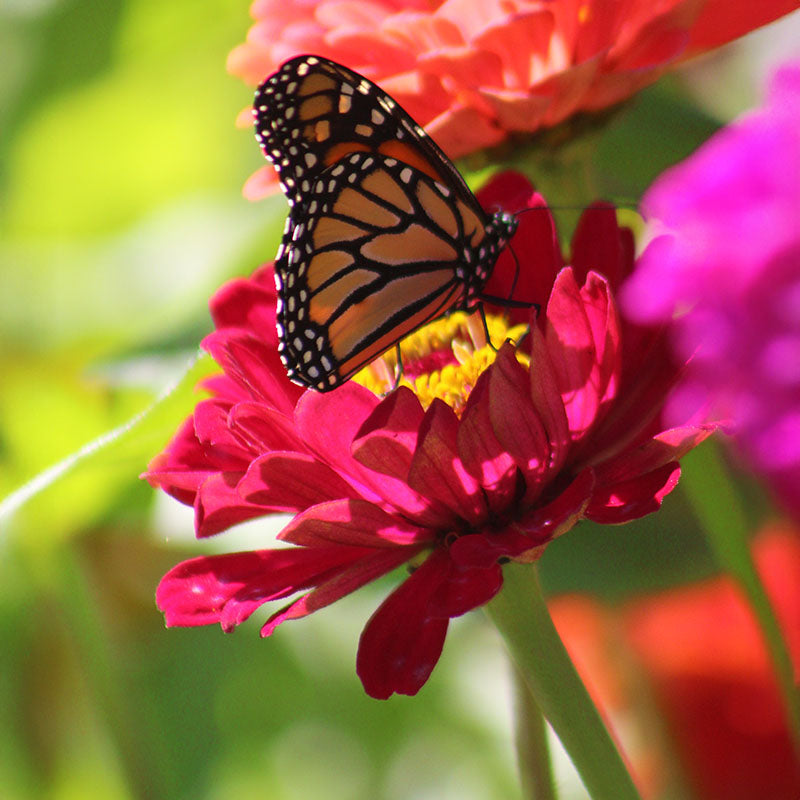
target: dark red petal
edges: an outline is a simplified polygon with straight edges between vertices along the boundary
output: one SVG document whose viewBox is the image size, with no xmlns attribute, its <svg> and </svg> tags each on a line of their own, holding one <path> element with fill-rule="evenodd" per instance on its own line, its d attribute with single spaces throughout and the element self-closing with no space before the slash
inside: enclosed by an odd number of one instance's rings
<svg viewBox="0 0 800 800">
<path fill-rule="evenodd" d="M 164 612 L 167 626 L 196 626 L 218 622 L 227 632 L 245 620 L 264 602 L 286 596 L 325 580 L 369 553 L 360 548 L 330 547 L 331 548 L 267 550 L 199 557 L 183 562 L 170 570 L 160 581 L 156 594 L 157 605 Z"/>
<path fill-rule="evenodd" d="M 296 413 L 297 429 L 308 447 L 322 460 L 347 479 L 365 499 L 389 503 L 415 521 L 421 524 L 434 526 L 442 521 L 441 505 L 430 501 L 425 494 L 415 491 L 404 481 L 368 468 L 351 456 L 352 445 L 362 426 L 379 404 L 378 398 L 362 386 L 349 382 L 327 395 L 309 391 L 298 403 Z"/>
<path fill-rule="evenodd" d="M 640 445 L 626 450 L 605 461 L 598 462 L 595 467 L 598 485 L 604 487 L 630 480 L 659 468 L 671 462 L 676 462 L 692 449 L 701 443 L 717 429 L 717 424 L 707 424 L 700 426 L 690 426 L 671 429 L 660 433 Z"/>
<path fill-rule="evenodd" d="M 563 399 L 560 393 L 556 373 L 545 338 L 538 326 L 532 326 L 531 331 L 531 359 L 529 371 L 529 387 L 532 406 L 544 429 L 546 437 L 546 446 L 549 453 L 548 467 L 552 473 L 556 473 L 566 461 L 572 443 L 572 439 Z"/>
<path fill-rule="evenodd" d="M 594 430 L 592 436 L 592 446 L 595 452 L 617 452 L 651 432 L 658 432 L 659 418 L 666 398 L 684 372 L 685 364 L 675 364 L 671 356 L 671 344 L 666 334 L 666 328 L 650 329 L 627 324 L 623 328 L 623 348 L 622 359 L 623 369 L 616 401 L 608 414 Z"/>
<path fill-rule="evenodd" d="M 612 204 L 603 202 L 594 202 L 582 213 L 572 239 L 572 252 L 570 262 L 578 282 L 583 282 L 591 271 L 602 274 L 614 290 L 618 288 L 622 280 L 630 270 L 633 260 L 629 242 L 631 238 L 629 230 L 620 228 L 617 222 L 616 209 Z"/>
<path fill-rule="evenodd" d="M 298 400 L 305 390 L 289 381 L 276 349 L 255 338 L 251 334 L 236 330 L 219 330 L 209 335 L 202 341 L 202 347 L 210 353 L 216 362 L 222 366 L 226 374 L 248 392 L 250 399 L 261 401 L 287 415 L 291 415 Z"/>
<path fill-rule="evenodd" d="M 454 565 L 463 569 L 488 567 L 504 556 L 523 561 L 532 561 L 540 556 L 543 548 L 548 542 L 572 528 L 580 519 L 591 498 L 594 485 L 594 477 L 591 469 L 586 469 L 571 482 L 567 488 L 548 504 L 534 508 L 528 513 L 515 520 L 505 529 L 459 537 L 449 548 Z"/>
<path fill-rule="evenodd" d="M 274 282 L 274 271 L 271 265 L 258 270 L 249 278 L 239 278 L 231 280 L 219 289 L 210 301 L 210 309 L 215 328 L 241 327 L 256 333 L 269 345 L 277 348 L 276 311 L 276 294 Z"/>
<path fill-rule="evenodd" d="M 567 532 L 580 520 L 592 498 L 596 483 L 594 472 L 591 468 L 586 468 L 562 491 L 550 502 L 533 510 L 515 521 L 514 525 L 527 534 L 533 546 L 539 546 Z M 519 556 L 525 551 L 519 551 L 508 555 Z"/>
<path fill-rule="evenodd" d="M 636 519 L 658 510 L 665 496 L 670 493 L 677 483 L 680 476 L 680 465 L 676 462 L 671 462 L 649 473 L 639 476 L 628 481 L 616 483 L 611 486 L 598 487 L 593 494 L 592 499 L 585 512 L 585 517 L 601 524 L 617 524 Z"/>
<path fill-rule="evenodd" d="M 490 508 L 495 514 L 504 511 L 515 498 L 518 482 L 518 471 L 515 461 L 499 442 L 492 428 L 489 404 L 489 389 L 490 371 L 485 371 L 479 378 L 470 395 L 459 425 L 457 439 L 458 454 L 465 468 L 480 484 L 484 490 Z"/>
<path fill-rule="evenodd" d="M 390 515 L 374 504 L 361 500 L 346 500 L 342 499 L 318 504 L 297 515 L 279 534 L 280 539 L 294 544 L 314 547 L 335 544 L 377 548 L 398 547 L 413 547 L 415 553 L 419 545 L 431 541 L 435 536 L 435 531 L 419 527 L 398 516 Z"/>
<path fill-rule="evenodd" d="M 419 429 L 424 417 L 424 410 L 417 397 L 409 388 L 402 386 L 381 401 L 360 427 L 353 441 L 352 452 L 357 461 L 374 471 L 390 475 L 400 480 L 406 481 L 418 438 Z"/>
<path fill-rule="evenodd" d="M 577 285 L 569 268 L 559 274 L 547 310 L 546 341 L 573 437 L 581 437 L 593 426 L 615 396 L 621 362 L 620 355 L 620 336 L 616 310 L 610 297 L 607 285 L 601 277 L 592 273 L 582 288 Z"/>
<path fill-rule="evenodd" d="M 495 174 L 476 191 L 476 197 L 483 208 L 488 212 L 506 211 L 515 214 L 524 209 L 546 205 L 544 200 L 527 177 L 521 172 L 514 170 L 506 170 Z"/>
<path fill-rule="evenodd" d="M 540 418 L 531 401 L 529 376 L 525 369 L 517 362 L 514 349 L 510 344 L 505 344 L 498 353 L 495 363 L 490 367 L 488 413 L 494 434 L 503 449 L 515 462 L 521 471 L 526 483 L 528 495 L 535 495 L 549 470 L 552 462 L 548 439 Z"/>
<path fill-rule="evenodd" d="M 419 440 L 409 472 L 408 484 L 421 494 L 433 498 L 451 510 L 454 515 L 474 525 L 485 519 L 487 510 L 480 487 L 474 478 L 466 471 L 457 453 L 458 420 L 451 406 L 436 398 L 427 411 L 419 433 Z"/>
<path fill-rule="evenodd" d="M 502 571 L 500 565 L 495 562 L 491 562 L 485 566 L 473 567 L 462 569 L 451 563 L 448 579 L 441 587 L 431 607 L 433 613 L 439 616 L 452 618 L 463 614 L 485 604 L 495 596 L 502 586 Z"/>
<path fill-rule="evenodd" d="M 330 604 L 394 569 L 419 552 L 419 548 L 398 548 L 373 551 L 348 567 L 333 573 L 332 577 L 305 595 L 274 614 L 261 629 L 261 637 L 270 636 L 279 625 L 286 621 L 303 617 Z"/>
<path fill-rule="evenodd" d="M 368 695 L 380 699 L 386 699 L 394 693 L 413 695 L 424 685 L 440 656 L 448 626 L 448 618 L 431 616 L 431 604 L 448 575 L 449 559 L 444 551 L 436 551 L 385 600 L 372 616 L 360 638 L 357 660 L 357 672 Z"/>
<path fill-rule="evenodd" d="M 555 279 L 563 264 L 555 223 L 548 209 L 543 207 L 528 210 L 518 217 L 518 227 L 509 244 L 501 253 L 483 290 L 486 296 L 517 301 L 545 308 Z M 529 314 L 529 310 L 512 310 L 511 322 L 525 322 Z M 509 313 L 509 308 L 502 308 L 503 313 Z"/>
<path fill-rule="evenodd" d="M 238 523 L 264 515 L 265 509 L 261 506 L 248 503 L 238 494 L 237 485 L 243 474 L 239 473 L 219 472 L 209 476 L 200 486 L 195 501 L 195 528 L 197 537 L 207 537 L 218 533 Z"/>
<path fill-rule="evenodd" d="M 285 452 L 270 453 L 255 460 L 239 483 L 238 487 L 239 495 L 247 501 L 273 511 L 301 511 L 312 505 L 332 499 L 358 497 L 358 492 L 329 467 L 308 454 Z"/>
<path fill-rule="evenodd" d="M 237 403 L 229 413 L 229 424 L 236 432 L 238 439 L 249 444 L 252 453 L 262 454 L 273 451 L 289 451 L 304 452 L 306 449 L 296 430 L 293 416 L 288 416 L 259 402 L 250 401 Z"/>
</svg>

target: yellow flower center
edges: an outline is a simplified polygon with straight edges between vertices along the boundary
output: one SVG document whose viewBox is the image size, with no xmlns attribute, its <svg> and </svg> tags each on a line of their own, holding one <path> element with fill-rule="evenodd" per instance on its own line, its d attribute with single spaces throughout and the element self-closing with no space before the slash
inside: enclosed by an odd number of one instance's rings
<svg viewBox="0 0 800 800">
<path fill-rule="evenodd" d="M 379 395 L 385 395 L 400 384 L 413 389 L 426 409 L 436 398 L 442 399 L 460 414 L 472 389 L 482 372 L 495 360 L 496 352 L 486 341 L 486 333 L 479 313 L 454 312 L 444 318 L 433 321 L 406 337 L 400 344 L 403 375 L 397 383 L 397 353 L 394 347 L 355 375 L 352 379 Z M 503 316 L 486 314 L 486 323 L 492 343 L 497 347 L 507 340 L 518 341 L 528 327 L 524 325 L 510 326 Z"/>
</svg>

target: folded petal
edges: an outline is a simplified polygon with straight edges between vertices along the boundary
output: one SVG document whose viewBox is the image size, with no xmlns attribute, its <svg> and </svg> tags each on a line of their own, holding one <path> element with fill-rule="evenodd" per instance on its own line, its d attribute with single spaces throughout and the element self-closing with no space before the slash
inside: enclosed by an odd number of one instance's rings
<svg viewBox="0 0 800 800">
<path fill-rule="evenodd" d="M 598 487 L 593 494 L 592 499 L 585 512 L 585 517 L 601 524 L 617 524 L 636 519 L 658 510 L 663 500 L 676 486 L 680 475 L 680 467 L 677 461 L 669 463 L 650 472 L 625 481 L 621 481 L 608 486 Z"/>
<path fill-rule="evenodd" d="M 435 539 L 435 531 L 419 527 L 401 518 L 387 513 L 374 504 L 359 499 L 351 499 L 320 503 L 297 515 L 279 534 L 279 539 L 299 545 L 315 547 L 333 544 L 375 548 L 396 547 L 412 547 L 405 558 L 409 558 L 419 549 L 419 545 L 430 543 Z"/>
<path fill-rule="evenodd" d="M 457 450 L 464 468 L 474 477 L 485 491 L 489 507 L 494 514 L 505 510 L 515 498 L 519 490 L 518 471 L 516 463 L 497 438 L 492 427 L 489 397 L 489 374 L 483 373 L 470 394 L 468 403 L 462 415 L 457 436 Z"/>
<path fill-rule="evenodd" d="M 238 485 L 238 493 L 246 502 L 260 506 L 262 511 L 296 512 L 327 500 L 359 496 L 358 492 L 329 467 L 307 454 L 287 452 L 275 452 L 255 459 Z"/>
<path fill-rule="evenodd" d="M 417 552 L 394 549 L 381 549 L 367 554 L 351 565 L 332 572 L 331 577 L 323 582 L 313 590 L 274 614 L 261 629 L 261 637 L 269 637 L 279 625 L 288 620 L 301 618 L 320 609 L 353 592 L 370 582 L 395 569 Z"/>
<path fill-rule="evenodd" d="M 168 572 L 160 581 L 156 594 L 157 606 L 164 611 L 167 626 L 195 626 L 218 622 L 226 633 L 245 620 L 260 606 L 267 601 L 287 596 L 321 581 L 367 554 L 362 548 L 333 547 L 313 549 L 264 550 L 194 558 L 179 564 Z"/>
<path fill-rule="evenodd" d="M 457 441 L 459 424 L 458 419 L 450 406 L 436 398 L 427 411 L 419 432 L 419 440 L 408 475 L 408 484 L 422 494 L 433 497 L 461 518 L 472 524 L 477 524 L 485 519 L 487 510 L 479 484 L 467 471 L 458 456 Z"/>
</svg>

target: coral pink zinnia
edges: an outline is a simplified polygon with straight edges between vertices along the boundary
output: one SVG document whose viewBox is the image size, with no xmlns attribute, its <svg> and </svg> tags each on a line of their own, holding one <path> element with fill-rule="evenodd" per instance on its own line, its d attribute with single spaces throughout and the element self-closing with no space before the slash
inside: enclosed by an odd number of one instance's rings
<svg viewBox="0 0 800 800">
<path fill-rule="evenodd" d="M 245 43 L 231 51 L 228 69 L 255 86 L 290 57 L 311 52 L 340 62 L 375 81 L 422 124 L 452 159 L 498 143 L 515 133 L 529 133 L 555 125 L 580 111 L 595 111 L 617 103 L 652 82 L 677 63 L 729 41 L 798 7 L 797 0 L 763 0 L 757 3 L 720 2 L 716 0 L 668 0 L 664 2 L 604 0 L 486 0 L 431 0 L 343 0 L 255 0 L 250 10 L 255 20 Z M 275 178 L 270 166 L 251 177 L 245 191 L 250 198 L 260 197 Z"/>
<path fill-rule="evenodd" d="M 507 342 L 475 379 L 464 364 L 437 362 L 437 377 L 417 378 L 420 396 L 404 385 L 382 398 L 353 380 L 327 395 L 300 389 L 286 380 L 276 349 L 275 298 L 270 267 L 222 289 L 211 303 L 217 328 L 203 343 L 225 372 L 207 384 L 213 396 L 201 403 L 164 452 L 151 463 L 148 480 L 195 507 L 198 536 L 212 535 L 239 521 L 279 510 L 296 514 L 278 537 L 296 547 L 199 557 L 175 566 L 162 580 L 156 597 L 169 625 L 198 625 L 217 622 L 228 632 L 266 602 L 300 594 L 262 627 L 265 637 L 286 620 L 305 616 L 406 563 L 412 570 L 371 617 L 361 637 L 356 667 L 367 692 L 374 697 L 416 693 L 427 679 L 440 654 L 450 619 L 489 601 L 502 588 L 504 560 L 535 561 L 548 543 L 584 518 L 618 524 L 655 511 L 678 481 L 680 456 L 706 436 L 710 429 L 683 427 L 664 430 L 659 417 L 662 404 L 678 373 L 666 361 L 660 332 L 621 324 L 607 279 L 587 266 L 619 275 L 631 267 L 630 251 L 608 208 L 588 211 L 573 248 L 573 268 L 564 268 L 552 257 L 548 300 L 532 326 L 526 353 Z M 543 210 L 520 217 L 519 245 L 540 225 L 542 249 L 553 248 L 552 225 L 541 225 Z M 461 380 L 462 400 L 443 401 L 436 388 Z M 499 177 L 490 195 L 520 189 L 517 177 Z M 525 248 L 517 253 L 524 272 L 532 263 Z M 452 345 L 469 362 L 464 341 Z"/>
</svg>

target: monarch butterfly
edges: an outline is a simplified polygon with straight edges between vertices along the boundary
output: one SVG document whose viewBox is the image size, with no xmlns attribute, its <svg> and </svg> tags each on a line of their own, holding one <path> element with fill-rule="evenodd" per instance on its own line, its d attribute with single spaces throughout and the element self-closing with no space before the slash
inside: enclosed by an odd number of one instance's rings
<svg viewBox="0 0 800 800">
<path fill-rule="evenodd" d="M 497 257 L 516 229 L 516 218 L 504 212 L 489 216 L 481 207 L 456 168 L 433 141 L 394 100 L 372 82 L 344 66 L 318 56 L 306 55 L 288 60 L 258 88 L 253 109 L 257 139 L 266 157 L 274 164 L 291 208 L 274 264 L 278 301 L 277 324 L 281 359 L 292 381 L 324 393 L 335 388 L 414 330 L 453 309 L 474 310 Z"/>
</svg>

